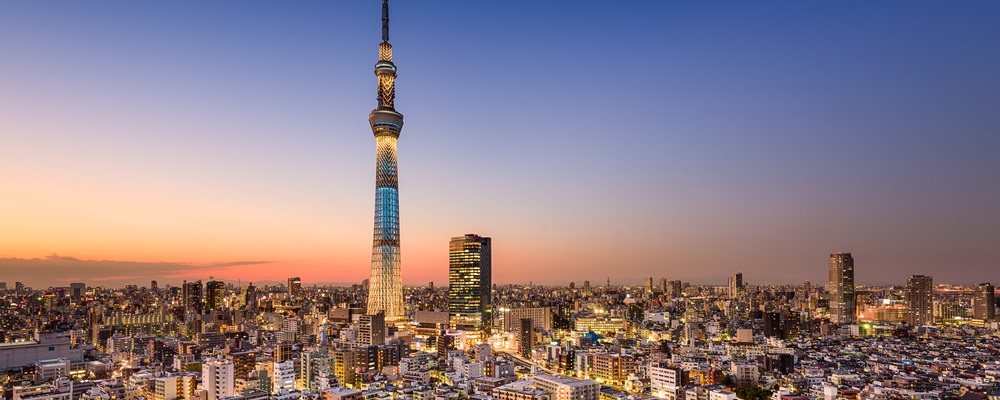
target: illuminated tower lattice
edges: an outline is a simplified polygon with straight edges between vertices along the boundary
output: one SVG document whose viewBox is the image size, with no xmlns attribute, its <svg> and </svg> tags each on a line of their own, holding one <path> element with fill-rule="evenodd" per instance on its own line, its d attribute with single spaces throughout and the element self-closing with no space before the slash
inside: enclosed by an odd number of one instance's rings
<svg viewBox="0 0 1000 400">
<path fill-rule="evenodd" d="M 403 123 L 403 115 L 394 110 L 396 68 L 392 61 L 392 48 L 388 41 L 388 0 L 383 0 L 382 9 L 382 41 L 379 45 L 379 60 L 375 66 L 375 72 L 378 82 L 378 107 L 369 114 L 369 121 L 376 140 L 376 197 L 371 272 L 367 305 L 367 314 L 373 314 L 384 312 L 387 321 L 395 321 L 401 319 L 404 314 L 401 273 L 398 186 L 397 142 Z"/>
</svg>

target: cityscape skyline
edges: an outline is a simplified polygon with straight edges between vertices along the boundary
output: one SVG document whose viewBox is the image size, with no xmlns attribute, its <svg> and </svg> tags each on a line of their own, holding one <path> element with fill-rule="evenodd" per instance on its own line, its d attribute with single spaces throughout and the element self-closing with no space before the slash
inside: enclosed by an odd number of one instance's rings
<svg viewBox="0 0 1000 400">
<path fill-rule="evenodd" d="M 74 246 L 91 254 L 144 256 L 144 261 L 97 261 L 52 254 L 42 260 L 0 256 L 0 400 L 1000 400 L 1000 333 L 994 249 L 999 232 L 1000 176 L 1000 113 L 1000 75 L 973 61 L 1000 66 L 1000 52 L 983 55 L 962 47 L 1000 44 L 1000 25 L 972 9 L 997 10 L 976 2 L 955 12 L 930 2 L 864 4 L 740 3 L 537 4 L 407 2 L 392 18 L 403 22 L 390 43 L 390 0 L 381 0 L 381 38 L 366 97 L 354 91 L 357 55 L 346 42 L 374 43 L 373 10 L 362 4 L 217 0 L 210 3 L 103 3 L 98 1 L 0 21 L 0 46 L 15 42 L 14 68 L 0 62 L 0 78 L 29 89 L 0 91 L 0 122 L 13 117 L 13 153 L 0 142 L 0 166 L 20 166 L 0 193 L 1 249 L 17 254 L 32 246 Z M 368 129 L 355 129 L 373 82 L 377 100 L 367 119 L 375 144 L 374 200 L 359 208 L 359 163 Z M 352 247 L 370 237 L 367 276 Z M 919 67 L 906 63 L 926 48 L 938 50 Z M 61 58 L 69 62 L 48 70 L 23 67 Z M 150 262 L 165 255 L 212 262 Z M 816 254 L 828 254 L 824 273 L 812 267 Z M 7 21 L 27 40 L 4 36 Z M 398 151 L 406 109 L 407 139 Z M 892 284 L 865 285 L 865 279 L 888 279 Z M 366 213 L 368 230 L 354 225 Z"/>
<path fill-rule="evenodd" d="M 408 142 L 403 229 L 408 257 L 406 286 L 447 281 L 447 239 L 462 232 L 477 232 L 497 239 L 495 282 L 566 284 L 565 270 L 597 283 L 616 270 L 615 283 L 637 283 L 650 276 L 721 285 L 734 271 L 742 271 L 750 284 L 824 282 L 824 254 L 848 250 L 859 256 L 858 284 L 903 284 L 912 273 L 934 276 L 935 282 L 977 284 L 996 266 L 991 253 L 1000 219 L 993 209 L 1000 201 L 996 159 L 998 82 L 994 4 L 973 2 L 961 8 L 918 3 L 904 9 L 882 4 L 856 14 L 834 5 L 787 5 L 778 10 L 743 5 L 721 10 L 705 5 L 628 4 L 608 11 L 582 6 L 547 19 L 558 5 L 533 5 L 537 15 L 495 5 L 457 5 L 440 14 L 414 4 L 399 4 L 402 62 L 412 74 L 405 82 L 413 141 Z M 224 281 L 280 281 L 293 274 L 308 282 L 358 283 L 368 274 L 363 228 L 370 225 L 370 183 L 358 115 L 371 88 L 362 79 L 371 60 L 372 4 L 309 4 L 277 10 L 256 3 L 237 9 L 224 3 L 202 6 L 186 31 L 168 25 L 187 9 L 156 4 L 142 10 L 108 4 L 51 9 L 37 4 L 7 4 L 4 14 L 19 17 L 0 28 L 0 43 L 22 55 L 0 67 L 14 89 L 0 95 L 0 115 L 7 125 L 0 153 L 0 170 L 10 173 L 0 206 L 9 217 L 3 232 L 0 271 L 16 271 L 15 280 L 61 286 L 77 281 L 116 284 L 215 277 Z M 456 165 L 480 174 L 460 182 L 476 199 L 444 196 L 454 185 Z M 634 132 L 626 118 L 637 112 L 653 116 L 660 125 L 648 132 Z M 663 19 L 663 26 L 634 24 L 630 18 L 638 8 Z M 625 39 L 647 36 L 663 47 L 650 52 Z M 655 77 L 631 78 L 638 54 Z M 559 60 L 571 63 L 556 74 L 533 70 L 537 62 L 554 67 Z M 286 29 L 264 36 L 251 31 L 266 21 Z M 777 24 L 763 30 L 768 10 L 782 13 Z M 524 24 L 522 32 L 495 33 L 515 20 Z M 682 19 L 712 14 L 703 26 Z M 883 25 L 880 15 L 906 14 Z M 210 22 L 224 16 L 231 23 L 224 28 Z M 541 35 L 560 45 L 535 43 Z"/>
</svg>

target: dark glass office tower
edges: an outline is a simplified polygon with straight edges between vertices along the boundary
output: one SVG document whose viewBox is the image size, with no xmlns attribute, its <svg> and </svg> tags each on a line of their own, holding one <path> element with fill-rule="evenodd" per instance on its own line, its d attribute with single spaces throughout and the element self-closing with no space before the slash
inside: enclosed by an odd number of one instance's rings
<svg viewBox="0 0 1000 400">
<path fill-rule="evenodd" d="M 452 238 L 449 245 L 449 313 L 451 326 L 458 329 L 488 332 L 492 322 L 492 298 L 491 239 L 473 234 L 468 234 L 463 236 Z"/>
</svg>

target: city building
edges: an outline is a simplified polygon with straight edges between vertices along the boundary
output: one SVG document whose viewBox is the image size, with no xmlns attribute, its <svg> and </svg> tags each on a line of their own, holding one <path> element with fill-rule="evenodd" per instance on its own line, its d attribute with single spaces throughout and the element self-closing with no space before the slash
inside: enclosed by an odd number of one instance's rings
<svg viewBox="0 0 1000 400">
<path fill-rule="evenodd" d="M 70 284 L 70 293 L 71 297 L 75 298 L 79 298 L 83 297 L 86 293 L 86 283 L 75 282 Z"/>
<path fill-rule="evenodd" d="M 728 292 L 729 298 L 734 299 L 738 298 L 744 289 L 743 276 L 741 272 L 738 272 L 730 276 L 728 283 Z"/>
<path fill-rule="evenodd" d="M 225 296 L 225 285 L 222 281 L 218 281 L 210 277 L 208 281 L 205 284 L 205 309 L 210 312 L 219 311 L 223 309 L 223 303 Z"/>
<path fill-rule="evenodd" d="M 590 331 L 599 333 L 614 332 L 625 329 L 626 325 L 626 321 L 624 318 L 615 316 L 589 316 L 585 317 L 579 317 L 574 320 L 574 330 L 585 332 Z"/>
<path fill-rule="evenodd" d="M 360 400 L 364 398 L 362 393 L 360 390 L 344 388 L 345 387 L 337 387 L 324 390 L 323 393 L 323 400 Z"/>
<path fill-rule="evenodd" d="M 359 323 L 359 342 L 368 345 L 378 346 L 385 343 L 385 318 L 384 313 L 380 312 L 376 314 L 368 314 L 360 316 Z"/>
<path fill-rule="evenodd" d="M 212 360 L 202 363 L 202 387 L 207 393 L 207 400 L 217 400 L 234 395 L 235 380 L 234 377 L 234 367 L 233 363 L 227 360 Z"/>
<path fill-rule="evenodd" d="M 392 47 L 389 43 L 389 28 L 388 0 L 383 0 L 382 9 L 382 41 L 379 45 L 380 58 L 374 67 L 378 82 L 378 104 L 376 109 L 370 112 L 369 121 L 376 140 L 376 198 L 371 270 L 367 302 L 367 312 L 372 315 L 383 311 L 387 321 L 397 321 L 404 317 L 400 255 L 400 240 L 398 186 L 397 142 L 403 123 L 403 115 L 394 109 L 396 68 L 392 59 Z"/>
<path fill-rule="evenodd" d="M 343 386 L 352 387 L 357 383 L 358 377 L 356 372 L 357 360 L 357 354 L 351 349 L 341 348 L 331 351 L 334 358 L 334 375 Z"/>
<path fill-rule="evenodd" d="M 454 329 L 477 331 L 488 331 L 492 323 L 492 298 L 491 239 L 474 234 L 467 234 L 460 237 L 453 237 L 449 244 L 449 280 L 448 303 L 450 323 Z"/>
<path fill-rule="evenodd" d="M 290 359 L 282 362 L 273 362 L 271 374 L 272 380 L 272 393 L 291 392 L 295 390 L 295 368 L 294 361 Z"/>
<path fill-rule="evenodd" d="M 538 374 L 530 377 L 536 388 L 552 394 L 551 400 L 598 400 L 600 396 L 601 385 L 593 380 L 578 380 L 571 378 L 558 375 L 544 374 Z"/>
<path fill-rule="evenodd" d="M 991 322 L 996 319 L 995 314 L 996 303 L 995 296 L 995 290 L 992 284 L 988 283 L 982 283 L 976 286 L 975 293 L 973 299 L 973 318 L 987 322 Z"/>
<path fill-rule="evenodd" d="M 68 359 L 64 358 L 59 359 L 41 360 L 35 362 L 35 370 L 36 376 L 35 383 L 50 382 L 62 377 L 68 377 L 70 373 L 70 363 Z"/>
<path fill-rule="evenodd" d="M 288 295 L 292 297 L 296 297 L 300 296 L 301 290 L 301 277 L 292 277 L 287 279 L 287 287 Z"/>
<path fill-rule="evenodd" d="M 516 332 L 519 327 L 520 319 L 531 319 L 533 328 L 545 331 L 551 330 L 553 318 L 551 307 L 531 307 L 529 308 L 513 308 L 501 310 L 504 331 L 509 332 Z"/>
<path fill-rule="evenodd" d="M 182 284 L 182 298 L 184 310 L 185 313 L 189 313 L 202 314 L 204 309 L 203 302 L 203 293 L 201 280 L 193 282 L 184 281 Z"/>
<path fill-rule="evenodd" d="M 854 275 L 854 260 L 851 254 L 838 252 L 830 255 L 829 266 L 829 285 L 828 290 L 831 296 L 829 301 L 830 309 L 830 322 L 837 324 L 852 324 L 856 322 L 857 308 Z"/>
<path fill-rule="evenodd" d="M 249 283 L 244 293 L 243 297 L 244 305 L 247 309 L 254 310 L 258 308 L 258 304 L 256 288 L 252 283 Z"/>
<path fill-rule="evenodd" d="M 750 364 L 732 363 L 731 368 L 731 374 L 736 385 L 740 387 L 752 386 L 757 384 L 760 376 L 758 366 L 754 364 Z"/>
<path fill-rule="evenodd" d="M 905 294 L 908 308 L 907 317 L 907 323 L 913 326 L 927 325 L 933 323 L 933 288 L 932 277 L 924 275 L 913 275 L 907 279 Z"/>
<path fill-rule="evenodd" d="M 71 343 L 70 333 L 65 332 L 37 332 L 32 340 L 14 342 L 0 343 L 0 371 L 23 367 L 32 365 L 39 360 L 67 359 L 71 362 L 78 362 L 84 360 L 84 349 Z"/>
<path fill-rule="evenodd" d="M 633 358 L 629 356 L 623 356 L 619 354 L 597 353 L 591 358 L 592 368 L 591 377 L 602 383 L 608 383 L 619 386 L 623 385 L 626 379 L 635 369 L 635 362 Z"/>
<path fill-rule="evenodd" d="M 11 392 L 12 396 L 12 400 L 73 400 L 73 383 L 69 378 L 63 377 L 55 381 L 32 386 L 14 386 Z"/>
<path fill-rule="evenodd" d="M 187 374 L 158 377 L 153 380 L 153 400 L 166 400 L 191 399 L 197 387 L 196 374 L 191 373 Z"/>
<path fill-rule="evenodd" d="M 650 380 L 650 389 L 651 395 L 662 399 L 671 400 L 677 400 L 681 389 L 686 385 L 685 372 L 683 369 L 672 366 L 668 363 L 663 362 L 659 363 L 655 363 L 649 366 L 648 373 Z"/>
<path fill-rule="evenodd" d="M 670 298 L 679 298 L 683 296 L 683 285 L 682 281 L 678 280 L 671 280 L 668 282 L 669 288 L 668 294 Z"/>
<path fill-rule="evenodd" d="M 534 331 L 531 319 L 523 318 L 519 320 L 517 331 L 517 346 L 518 353 L 522 358 L 530 359 L 531 355 L 531 351 L 534 345 Z"/>
</svg>

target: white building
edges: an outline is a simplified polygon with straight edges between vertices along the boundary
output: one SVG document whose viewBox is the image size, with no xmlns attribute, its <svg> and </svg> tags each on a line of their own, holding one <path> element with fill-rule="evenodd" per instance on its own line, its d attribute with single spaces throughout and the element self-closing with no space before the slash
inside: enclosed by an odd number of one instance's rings
<svg viewBox="0 0 1000 400">
<path fill-rule="evenodd" d="M 649 366 L 650 387 L 651 395 L 662 399 L 675 400 L 679 397 L 683 398 L 683 396 L 679 396 L 679 392 L 683 384 L 683 369 L 672 367 L 665 363 L 661 364 L 653 364 Z"/>
<path fill-rule="evenodd" d="M 234 395 L 235 380 L 234 377 L 234 364 L 228 360 L 214 360 L 203 363 L 202 370 L 202 382 L 203 388 L 207 393 L 207 400 L 217 400 Z"/>
<path fill-rule="evenodd" d="M 737 400 L 736 394 L 730 391 L 719 389 L 715 389 L 717 390 L 712 390 L 709 394 L 709 400 Z"/>
<path fill-rule="evenodd" d="M 14 387 L 12 391 L 12 400 L 72 400 L 72 381 L 68 378 L 64 377 L 56 380 L 56 381 L 39 385 Z"/>
<path fill-rule="evenodd" d="M 287 392 L 295 391 L 295 376 L 294 363 L 291 359 L 286 361 L 273 363 L 272 386 L 272 394 L 279 393 L 282 388 Z M 215 399 L 208 399 L 211 400 L 217 400 Z"/>
<path fill-rule="evenodd" d="M 759 378 L 758 366 L 751 364 L 744 364 L 732 363 L 731 373 L 736 384 L 738 386 L 757 385 Z"/>
<path fill-rule="evenodd" d="M 36 383 L 50 382 L 62 377 L 66 377 L 69 375 L 70 367 L 70 363 L 68 359 L 64 358 L 58 358 L 60 359 L 40 360 L 35 363 L 36 373 Z"/>
<path fill-rule="evenodd" d="M 29 341 L 6 343 L 0 343 L 0 371 L 4 371 L 34 364 L 37 360 L 48 360 L 60 358 L 65 358 L 72 362 L 83 361 L 83 348 L 71 345 L 70 333 L 40 332 L 35 334 L 34 341 Z"/>
<path fill-rule="evenodd" d="M 536 388 L 552 394 L 552 400 L 598 400 L 600 395 L 600 384 L 592 380 L 577 380 L 559 375 L 541 374 L 530 377 Z"/>
</svg>

